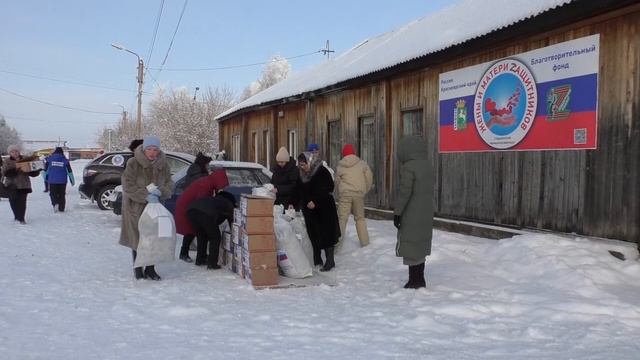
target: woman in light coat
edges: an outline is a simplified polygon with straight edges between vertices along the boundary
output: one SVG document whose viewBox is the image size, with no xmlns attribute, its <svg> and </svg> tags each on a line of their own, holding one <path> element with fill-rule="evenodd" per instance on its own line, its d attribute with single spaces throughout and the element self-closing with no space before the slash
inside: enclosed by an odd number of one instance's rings
<svg viewBox="0 0 640 360">
<path fill-rule="evenodd" d="M 122 210 L 122 225 L 119 243 L 132 249 L 133 257 L 135 261 L 139 239 L 138 220 L 148 202 L 157 202 L 161 199 L 168 199 L 171 195 L 173 184 L 171 179 L 170 168 L 165 155 L 160 149 L 160 142 L 158 138 L 153 136 L 144 137 L 143 143 L 134 150 L 134 156 L 128 160 L 122 178 L 123 193 Z M 155 266 L 147 266 L 144 270 L 140 267 L 134 268 L 134 274 L 136 279 L 146 278 L 154 280 L 161 280 L 160 276 L 155 272 Z M 147 186 L 154 183 L 156 187 L 149 191 Z"/>
<path fill-rule="evenodd" d="M 21 161 L 27 161 L 28 159 L 22 156 L 18 145 L 10 145 L 7 150 L 10 156 L 2 166 L 2 174 L 5 184 L 11 189 L 11 193 L 9 197 L 10 206 L 14 215 L 14 220 L 24 225 L 27 224 L 25 220 L 27 200 L 27 195 L 32 192 L 30 177 L 36 177 L 40 175 L 40 170 L 31 172 L 23 172 L 16 164 Z"/>
<path fill-rule="evenodd" d="M 400 164 L 399 189 L 394 208 L 394 225 L 398 229 L 396 251 L 396 255 L 403 258 L 403 263 L 409 267 L 409 280 L 403 288 L 411 288 L 415 289 L 425 287 L 426 283 L 424 276 L 425 259 L 431 252 L 432 229 L 434 209 L 433 205 L 434 177 L 432 166 L 428 156 L 428 150 L 426 142 L 421 137 L 409 136 L 403 138 L 398 145 L 398 159 Z"/>
<path fill-rule="evenodd" d="M 339 161 L 336 173 L 335 180 L 338 196 L 338 212 L 340 228 L 342 236 L 338 246 L 342 244 L 345 237 L 345 230 L 349 215 L 353 214 L 356 224 L 356 230 L 361 247 L 369 245 L 369 237 L 365 219 L 364 204 L 364 197 L 371 187 L 373 182 L 373 176 L 368 164 L 357 156 L 353 147 L 351 144 L 347 144 L 343 147 L 342 154 L 343 158 Z"/>
</svg>

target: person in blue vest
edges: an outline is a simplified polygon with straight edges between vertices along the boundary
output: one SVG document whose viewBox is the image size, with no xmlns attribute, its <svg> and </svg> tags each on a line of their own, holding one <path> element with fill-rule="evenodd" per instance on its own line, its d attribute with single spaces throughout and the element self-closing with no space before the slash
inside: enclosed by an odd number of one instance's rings
<svg viewBox="0 0 640 360">
<path fill-rule="evenodd" d="M 60 212 L 64 212 L 66 203 L 66 194 L 67 178 L 72 186 L 75 185 L 75 181 L 71 166 L 68 160 L 65 156 L 61 147 L 56 147 L 53 153 L 46 159 L 45 170 L 45 178 L 49 185 L 49 191 L 51 202 L 53 207 L 54 213 Z"/>
</svg>

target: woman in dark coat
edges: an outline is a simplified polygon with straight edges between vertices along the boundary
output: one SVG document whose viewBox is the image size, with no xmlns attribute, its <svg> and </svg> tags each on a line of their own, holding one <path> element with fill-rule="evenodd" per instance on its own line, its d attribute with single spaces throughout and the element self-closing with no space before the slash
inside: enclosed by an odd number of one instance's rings
<svg viewBox="0 0 640 360">
<path fill-rule="evenodd" d="M 396 255 L 403 258 L 403 263 L 409 267 L 409 280 L 404 287 L 415 289 L 425 287 L 426 283 L 424 276 L 425 262 L 425 257 L 431 254 L 432 227 L 434 210 L 433 202 L 434 182 L 434 175 L 432 166 L 428 156 L 427 143 L 419 137 L 409 136 L 402 139 L 398 145 L 398 159 L 401 166 L 399 180 L 399 190 L 394 206 L 394 225 L 398 229 L 396 251 Z"/>
<path fill-rule="evenodd" d="M 297 168 L 295 160 L 290 156 L 286 148 L 281 147 L 276 156 L 276 165 L 272 169 L 272 175 L 271 182 L 274 186 L 273 192 L 275 193 L 276 197 L 274 205 L 283 205 L 285 210 L 292 207 L 299 211 L 299 207 L 295 200 L 295 195 L 297 183 L 299 176 L 299 169 Z"/>
<path fill-rule="evenodd" d="M 300 177 L 298 181 L 300 204 L 308 232 L 313 248 L 314 265 L 322 265 L 321 250 L 324 250 L 326 260 L 321 271 L 328 271 L 335 267 L 334 254 L 334 247 L 341 235 L 339 226 L 336 203 L 332 195 L 334 184 L 330 173 L 322 164 L 322 160 L 309 152 L 304 152 L 297 157 L 300 169 Z"/>
<path fill-rule="evenodd" d="M 26 211 L 27 195 L 32 192 L 30 177 L 36 177 L 40 174 L 40 170 L 31 172 L 24 172 L 16 167 L 16 163 L 20 161 L 24 161 L 28 160 L 21 155 L 19 146 L 15 145 L 10 145 L 7 150 L 10 156 L 2 166 L 2 174 L 5 178 L 5 184 L 13 189 L 9 198 L 10 206 L 13 212 L 15 221 L 19 221 L 22 225 L 26 224 L 25 217 Z"/>
<path fill-rule="evenodd" d="M 197 179 L 201 177 L 207 176 L 209 173 L 208 165 L 212 160 L 212 158 L 203 154 L 202 152 L 198 152 L 195 159 L 194 163 L 189 166 L 185 179 L 185 188 L 187 187 Z"/>
</svg>

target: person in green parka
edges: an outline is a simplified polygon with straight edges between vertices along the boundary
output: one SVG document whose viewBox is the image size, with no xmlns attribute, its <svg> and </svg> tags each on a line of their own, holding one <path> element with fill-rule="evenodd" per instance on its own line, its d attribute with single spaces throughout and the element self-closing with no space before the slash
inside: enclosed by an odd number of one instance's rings
<svg viewBox="0 0 640 360">
<path fill-rule="evenodd" d="M 394 226 L 398 229 L 396 249 L 396 255 L 403 258 L 403 263 L 409 266 L 409 281 L 405 284 L 404 288 L 416 289 L 426 287 L 424 273 L 426 256 L 430 255 L 431 249 L 433 218 L 434 209 L 433 202 L 434 175 L 432 166 L 428 156 L 428 148 L 426 143 L 421 137 L 409 136 L 400 140 L 397 153 L 400 166 L 399 183 L 399 189 L 394 208 Z"/>
</svg>

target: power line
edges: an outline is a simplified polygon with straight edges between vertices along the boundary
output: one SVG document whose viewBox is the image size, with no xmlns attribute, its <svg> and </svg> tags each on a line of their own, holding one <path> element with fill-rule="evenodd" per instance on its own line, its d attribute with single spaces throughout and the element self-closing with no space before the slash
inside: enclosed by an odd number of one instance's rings
<svg viewBox="0 0 640 360">
<path fill-rule="evenodd" d="M 180 25 L 189 0 L 185 0 L 179 19 L 175 29 L 167 51 L 158 71 L 158 73 L 163 70 L 162 69 L 162 68 L 165 64 L 170 52 Z M 157 73 L 156 76 L 158 75 Z"/>
<path fill-rule="evenodd" d="M 223 70 L 239 68 L 256 66 L 260 65 L 264 65 L 269 63 L 272 61 L 267 61 L 265 62 L 261 62 L 246 64 L 215 67 L 203 68 L 173 68 L 161 69 L 164 71 L 204 71 Z M 317 51 L 285 58 L 283 60 L 289 60 L 308 56 L 324 52 L 323 50 L 317 50 Z M 160 69 L 154 68 L 149 68 L 154 70 L 158 70 Z"/>
<path fill-rule="evenodd" d="M 161 0 L 159 11 L 156 20 L 153 32 L 152 40 L 150 46 L 149 52 L 147 57 L 147 61 L 150 62 L 151 60 L 151 56 L 152 56 L 156 40 L 160 22 L 163 11 L 164 4 L 164 0 Z M 146 69 L 145 72 L 146 73 L 148 69 Z"/>
<path fill-rule="evenodd" d="M 81 86 L 99 88 L 111 90 L 129 92 L 135 92 L 135 90 L 126 89 L 120 88 L 108 87 L 110 86 L 91 84 L 59 79 L 48 77 L 10 71 L 4 70 L 0 70 L 0 73 L 5 73 L 13 75 L 41 80 L 45 80 Z"/>
<path fill-rule="evenodd" d="M 9 115 L 4 115 L 5 119 L 16 120 L 33 121 L 38 122 L 61 123 L 72 123 L 86 125 L 104 125 L 113 124 L 113 121 L 108 121 L 88 122 L 83 119 L 75 121 L 76 120 L 50 120 L 38 119 L 26 117 L 15 116 Z"/>
<path fill-rule="evenodd" d="M 121 113 L 109 112 L 103 112 L 84 109 L 67 106 L 61 105 L 56 104 L 37 99 L 22 95 L 6 89 L 0 88 L 0 91 L 2 91 L 21 98 L 47 105 L 60 108 L 77 111 L 98 114 L 114 115 L 118 115 Z"/>
</svg>

